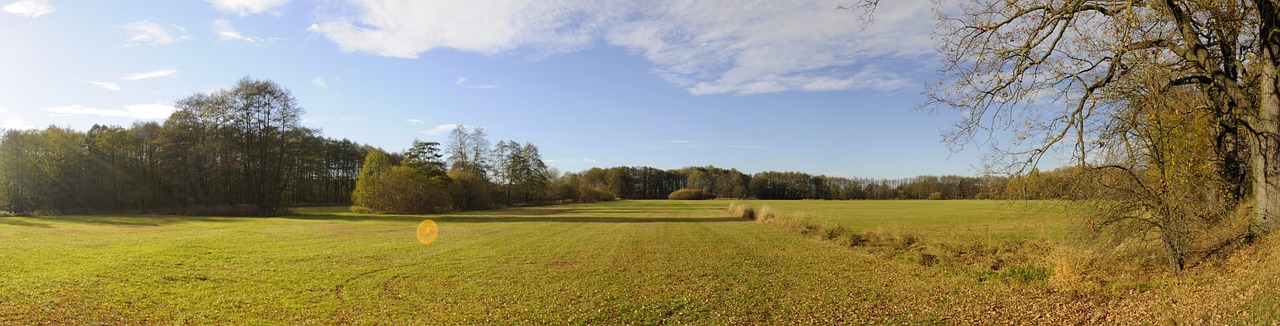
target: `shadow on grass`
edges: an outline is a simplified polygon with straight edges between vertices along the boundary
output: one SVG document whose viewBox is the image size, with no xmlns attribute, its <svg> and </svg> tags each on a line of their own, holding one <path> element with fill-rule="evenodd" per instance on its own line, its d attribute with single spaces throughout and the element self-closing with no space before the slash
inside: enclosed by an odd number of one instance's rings
<svg viewBox="0 0 1280 326">
<path fill-rule="evenodd" d="M 618 215 L 623 212 L 616 210 L 598 210 L 569 207 L 524 207 L 454 213 L 445 215 L 399 215 L 350 213 L 346 207 L 320 207 L 295 209 L 292 215 L 272 217 L 221 217 L 166 215 L 70 215 L 15 219 L 11 218 L 0 218 L 0 224 L 19 226 L 50 228 L 55 226 L 47 222 L 87 224 L 132 227 L 152 227 L 194 222 L 232 222 L 269 219 L 281 219 L 359 222 L 363 221 L 408 222 L 417 223 L 425 219 L 451 223 L 532 223 L 542 222 L 565 223 L 714 223 L 747 221 L 736 217 L 623 217 Z M 625 210 L 625 213 L 644 213 L 660 215 L 666 210 L 657 209 L 653 210 Z"/>
<path fill-rule="evenodd" d="M 202 217 L 167 215 L 144 215 L 132 216 L 110 215 L 76 215 L 72 216 L 49 216 L 37 218 L 50 222 L 57 222 L 117 226 L 152 227 L 194 222 L 232 222 L 242 219 L 252 219 L 250 218 L 218 217 Z M 30 225 L 28 226 L 52 227 L 52 225 L 46 224 Z"/>
<path fill-rule="evenodd" d="M 26 220 L 23 220 L 11 217 L 0 217 L 0 224 L 16 226 L 36 227 L 45 228 L 52 228 L 53 226 L 49 224 L 45 223 L 37 223 Z"/>
<path fill-rule="evenodd" d="M 291 216 L 284 216 L 278 218 L 309 220 L 336 220 L 357 222 L 362 221 L 400 221 L 416 223 L 424 219 L 430 219 L 440 223 L 533 223 L 546 222 L 569 223 L 714 223 L 747 221 L 739 218 L 726 217 L 692 218 L 662 217 L 628 217 L 606 216 L 574 216 L 544 217 L 531 214 L 524 216 L 513 216 L 502 214 L 496 211 L 490 211 L 483 215 L 361 215 L 349 214 L 343 215 L 321 214 L 299 214 Z"/>
</svg>

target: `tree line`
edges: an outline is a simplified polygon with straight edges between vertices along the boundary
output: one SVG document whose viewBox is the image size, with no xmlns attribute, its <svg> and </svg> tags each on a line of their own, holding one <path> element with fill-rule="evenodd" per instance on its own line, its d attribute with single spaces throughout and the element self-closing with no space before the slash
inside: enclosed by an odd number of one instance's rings
<svg viewBox="0 0 1280 326">
<path fill-rule="evenodd" d="M 578 173 L 569 173 L 560 178 L 606 191 L 610 194 L 623 199 L 666 199 L 673 193 L 682 189 L 697 190 L 708 195 L 701 197 L 726 198 L 847 200 L 868 199 L 979 199 L 993 197 L 983 190 L 990 178 L 985 177 L 943 176 L 920 176 L 912 178 L 892 179 L 848 178 L 793 172 L 767 171 L 748 175 L 735 169 L 725 169 L 712 166 L 665 170 L 649 167 L 633 167 L 621 166 L 610 168 L 594 168 Z"/>
<path fill-rule="evenodd" d="M 352 205 L 358 211 L 389 213 L 430 213 L 555 203 L 590 202 L 618 199 L 666 199 L 679 190 L 689 190 L 699 198 L 813 199 L 966 199 L 996 197 L 983 190 L 989 178 L 950 176 L 925 176 L 903 179 L 847 178 L 773 171 L 752 174 L 710 166 L 665 170 L 646 166 L 601 168 L 563 174 L 544 163 L 537 145 L 507 140 L 491 143 L 483 129 L 461 126 L 453 130 L 445 144 L 415 140 L 407 151 L 395 153 L 344 139 L 332 139 L 299 124 L 303 112 L 289 90 L 269 80 L 245 78 L 229 89 L 191 95 L 176 102 L 177 110 L 163 122 L 138 122 L 129 127 L 96 125 L 84 132 L 55 126 L 42 130 L 7 130 L 0 141 L 0 209 L 12 213 L 151 212 L 188 214 L 268 215 L 285 213 L 288 207 L 302 205 Z"/>
<path fill-rule="evenodd" d="M 54 126 L 43 130 L 7 130 L 0 142 L 0 209 L 16 214 L 133 211 L 251 215 L 282 214 L 291 204 L 348 204 L 362 160 L 371 147 L 350 141 L 325 138 L 316 130 L 300 127 L 299 122 L 303 112 L 289 91 L 273 82 L 243 78 L 234 88 L 193 95 L 175 102 L 178 110 L 162 123 L 140 122 L 128 127 L 96 125 L 84 132 Z"/>
</svg>

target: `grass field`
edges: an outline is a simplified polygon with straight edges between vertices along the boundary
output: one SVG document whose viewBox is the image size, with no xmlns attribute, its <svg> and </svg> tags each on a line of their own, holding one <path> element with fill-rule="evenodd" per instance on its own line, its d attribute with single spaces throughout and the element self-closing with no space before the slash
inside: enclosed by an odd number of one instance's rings
<svg viewBox="0 0 1280 326">
<path fill-rule="evenodd" d="M 787 228 L 729 217 L 725 201 L 625 201 L 604 203 L 521 208 L 435 216 L 359 215 L 336 208 L 300 208 L 294 216 L 275 218 L 204 218 L 157 216 L 0 217 L 0 324 L 93 324 L 184 323 L 285 324 L 678 323 L 967 323 L 1166 322 L 1256 322 L 1276 319 L 1280 253 L 1272 238 L 1203 270 L 1153 281 L 1147 288 L 1118 291 L 1060 289 L 1042 282 L 1023 282 L 975 277 L 967 268 L 923 265 L 910 259 L 886 259 L 884 252 L 801 235 Z M 889 233 L 912 232 L 929 241 L 984 241 L 988 239 L 1051 239 L 1073 231 L 1071 221 L 1055 211 L 999 202 L 968 201 L 828 202 L 812 201 L 758 202 L 814 220 Z M 427 217 L 440 225 L 439 237 L 427 246 L 416 241 L 415 228 Z"/>
</svg>

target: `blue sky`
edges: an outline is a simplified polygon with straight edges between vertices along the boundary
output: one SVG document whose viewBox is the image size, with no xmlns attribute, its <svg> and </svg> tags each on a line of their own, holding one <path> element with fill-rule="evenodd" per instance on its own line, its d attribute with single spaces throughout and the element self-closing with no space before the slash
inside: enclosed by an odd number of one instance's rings
<svg viewBox="0 0 1280 326">
<path fill-rule="evenodd" d="M 939 135 L 959 118 L 953 110 L 933 114 L 913 110 L 939 62 L 928 36 L 934 21 L 930 0 L 884 2 L 870 25 L 858 20 L 857 12 L 835 9 L 840 1 L 547 1 L 297 0 L 117 1 L 0 0 L 0 128 L 41 128 L 52 124 L 84 130 L 95 123 L 127 125 L 137 120 L 164 120 L 176 99 L 229 86 L 244 76 L 271 79 L 291 89 L 306 112 L 304 124 L 335 138 L 346 138 L 395 151 L 407 147 L 415 139 L 444 142 L 450 125 L 484 126 L 493 141 L 511 139 L 538 144 L 546 161 L 564 172 L 621 165 L 667 168 L 709 165 L 752 171 L 779 170 L 843 176 L 893 178 L 929 174 L 978 174 L 978 153 L 972 148 L 953 155 Z"/>
</svg>

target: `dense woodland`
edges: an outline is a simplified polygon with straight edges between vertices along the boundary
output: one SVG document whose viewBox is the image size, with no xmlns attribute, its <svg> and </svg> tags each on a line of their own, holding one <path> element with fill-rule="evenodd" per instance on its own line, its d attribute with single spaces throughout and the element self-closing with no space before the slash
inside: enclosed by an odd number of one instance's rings
<svg viewBox="0 0 1280 326">
<path fill-rule="evenodd" d="M 302 111 L 289 91 L 272 81 L 244 79 L 231 89 L 195 94 L 176 102 L 178 110 L 162 123 L 140 122 L 128 127 L 94 125 L 88 132 L 55 127 L 39 130 L 5 130 L 0 148 L 0 209 L 16 214 L 38 214 L 103 212 L 148 212 L 186 214 L 269 215 L 283 213 L 292 205 L 353 205 L 372 212 L 439 212 L 512 206 L 622 199 L 665 199 L 680 189 L 698 190 L 699 198 L 822 199 L 966 199 L 994 197 L 984 187 L 990 178 L 934 176 L 887 180 L 843 178 L 792 172 L 763 172 L 754 174 L 708 166 L 668 170 L 649 167 L 594 168 L 576 173 L 559 173 L 545 164 L 536 145 L 507 140 L 492 144 L 482 129 L 457 128 L 445 144 L 417 141 L 404 153 L 393 153 L 351 141 L 326 138 L 318 131 L 300 126 Z"/>
</svg>

